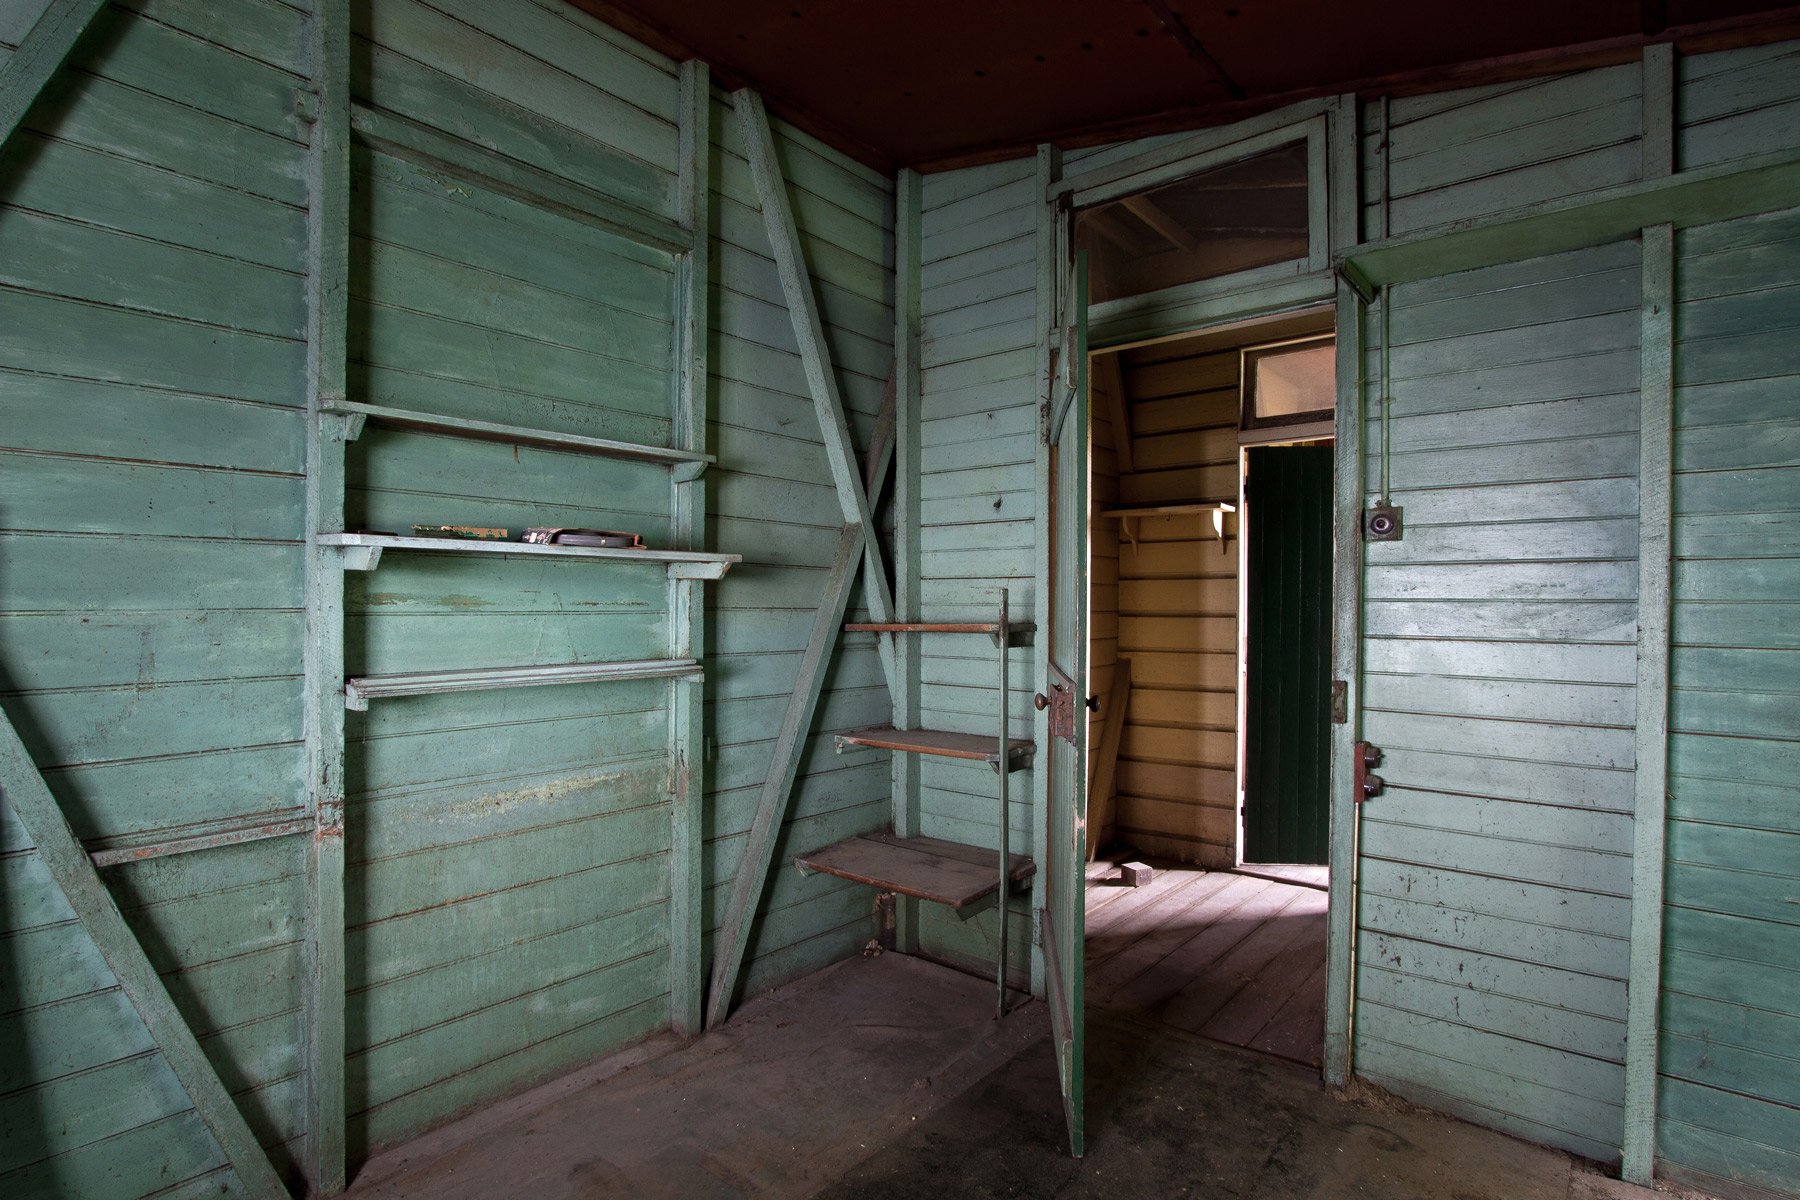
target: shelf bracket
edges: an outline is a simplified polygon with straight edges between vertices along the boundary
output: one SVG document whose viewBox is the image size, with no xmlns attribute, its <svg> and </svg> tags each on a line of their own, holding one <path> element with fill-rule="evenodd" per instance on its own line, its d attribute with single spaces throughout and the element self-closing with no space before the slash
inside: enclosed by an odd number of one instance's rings
<svg viewBox="0 0 1800 1200">
<path fill-rule="evenodd" d="M 688 483 L 699 479 L 707 469 L 708 463 L 704 461 L 687 461 L 673 464 L 671 468 L 673 483 Z"/>
<path fill-rule="evenodd" d="M 379 546 L 351 545 L 338 547 L 342 560 L 343 569 L 347 571 L 372 571 L 378 568 L 383 548 Z"/>
</svg>

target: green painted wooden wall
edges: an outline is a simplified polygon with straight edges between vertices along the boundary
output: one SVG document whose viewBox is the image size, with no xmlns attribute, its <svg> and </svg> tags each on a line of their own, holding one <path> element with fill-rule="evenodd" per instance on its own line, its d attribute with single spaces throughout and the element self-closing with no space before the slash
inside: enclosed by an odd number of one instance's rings
<svg viewBox="0 0 1800 1200">
<path fill-rule="evenodd" d="M 1394 501 L 1405 508 L 1405 539 L 1367 545 L 1364 621 L 1364 736 L 1384 749 L 1387 792 L 1362 813 L 1355 1060 L 1358 1073 L 1440 1108 L 1602 1160 L 1617 1155 L 1622 1126 L 1622 1037 L 1628 957 L 1635 667 L 1639 273 L 1637 244 L 1627 242 L 1403 286 L 1393 292 L 1391 475 Z M 1380 447 L 1379 423 L 1371 422 L 1368 445 Z M 1380 478 L 1372 451 L 1366 478 Z"/>
<path fill-rule="evenodd" d="M 291 94 L 307 75 L 305 15 L 280 4 L 245 3 L 225 15 L 200 4 L 154 3 L 107 9 L 0 160 L 0 305 L 5 305 L 3 501 L 4 705 L 80 835 L 98 848 L 300 812 L 305 140 Z M 1 1188 L 10 1196 L 136 1196 L 171 1187 L 175 1196 L 236 1185 L 221 1153 L 82 929 L 8 818 L 0 979 Z M 112 868 L 105 875 L 156 965 L 260 1137 L 289 1159 L 303 1130 L 299 1047 L 304 846 L 292 837 Z M 6 40 L 17 40 L 42 5 L 7 4 Z"/>
<path fill-rule="evenodd" d="M 1034 164 L 1024 160 L 924 177 L 921 220 L 920 615 L 925 621 L 992 621 L 1002 586 L 1015 614 L 1030 614 L 1035 606 L 1035 456 L 1038 394 Z M 920 639 L 921 714 L 924 727 L 993 735 L 998 719 L 993 646 L 986 639 L 924 634 Z M 989 848 L 999 845 L 993 772 L 984 764 L 929 758 L 921 761 L 920 833 Z M 991 971 L 999 926 L 995 910 L 962 923 L 938 905 L 920 908 L 920 945 L 923 952 Z M 1030 726 L 1037 650 L 1022 644 L 1012 649 L 1010 707 L 1015 731 Z M 1030 846 L 1035 825 L 1033 772 L 1016 773 L 1010 791 L 1011 845 Z M 1030 920 L 1013 920 L 1009 932 L 1013 962 L 1025 967 Z"/>
<path fill-rule="evenodd" d="M 1660 1052 L 1658 1150 L 1665 1160 L 1702 1174 L 1701 1187 L 1720 1179 L 1786 1193 L 1800 1192 L 1800 781 L 1800 383 L 1799 212 L 1696 227 L 1677 235 L 1676 398 L 1668 857 Z"/>
<path fill-rule="evenodd" d="M 1363 812 L 1354 1070 L 1412 1097 L 1516 1133 L 1606 1160 L 1621 1154 L 1635 795 L 1641 274 L 1634 240 L 1399 286 L 1393 295 L 1392 478 L 1408 527 L 1402 543 L 1368 546 L 1362 609 L 1366 736 L 1387 749 L 1388 792 Z M 1800 1104 L 1794 1055 L 1766 1050 L 1793 1040 L 1794 961 L 1791 867 L 1795 673 L 1793 543 L 1793 226 L 1772 218 L 1681 235 L 1679 264 L 1675 671 L 1660 1165 L 1800 1194 L 1791 1151 Z M 1800 145 L 1800 45 L 1788 43 L 1678 58 L 1675 94 L 1647 96 L 1639 63 L 1387 102 L 1364 97 L 1358 158 L 1362 238 L 1425 232 L 1547 201 L 1572 200 L 1643 178 L 1645 108 L 1670 109 L 1676 170 L 1710 166 Z M 926 332 L 953 362 L 926 381 L 926 593 L 966 602 L 1024 569 L 996 556 L 1034 547 L 1023 454 L 964 440 L 1025 435 L 1032 420 L 1029 183 L 1023 163 L 968 169 L 926 179 Z M 1064 177 L 1175 144 L 1179 134 L 1064 153 Z M 1367 320 L 1368 413 L 1379 413 L 1379 308 Z M 973 672 L 957 684 L 958 715 L 984 712 L 995 699 Z M 1745 405 L 1699 408 L 1698 388 L 1717 382 Z M 1239 316 L 1228 297 L 1190 307 L 1198 322 Z M 1369 498 L 1377 491 L 1379 422 L 1367 427 Z M 963 547 L 989 553 L 980 570 L 959 570 Z M 1266 312 L 1270 294 L 1245 297 L 1242 313 Z M 1721 513 L 1712 532 L 1699 529 L 1699 511 Z M 1137 323 L 1129 334 L 1178 333 Z"/>
<path fill-rule="evenodd" d="M 300 810 L 306 125 L 293 112 L 309 74 L 307 9 L 273 0 L 145 0 L 110 7 L 0 160 L 0 429 L 0 611 L 0 698 L 91 850 L 295 816 Z M 347 912 L 350 1135 L 353 1156 L 668 1026 L 666 685 L 652 681 L 381 701 L 350 719 Z M 354 153 L 350 398 L 656 444 L 670 438 L 673 278 L 669 257 L 362 145 Z M 713 100 L 710 544 L 747 560 L 708 594 L 707 929 L 716 926 L 841 522 L 785 306 L 727 100 Z M 15 823 L 0 815 L 0 1186 L 10 1197 L 180 1195 L 236 1190 L 236 1179 Z M 675 212 L 677 66 L 562 3 L 378 0 L 357 6 L 353 69 L 357 98 L 665 216 Z M 291 836 L 107 869 L 108 881 L 257 1132 L 285 1165 L 296 1160 L 304 1122 L 300 1055 L 304 846 Z M 484 564 L 390 555 L 379 572 L 348 576 L 350 673 L 657 655 L 666 618 L 661 577 L 571 563 Z M 350 449 L 349 524 L 400 530 L 414 522 L 602 525 L 668 537 L 667 480 L 648 466 L 371 428 Z M 892 183 L 778 121 L 775 134 L 856 436 L 868 439 L 892 363 Z M 867 938 L 867 895 L 842 881 L 779 870 L 766 892 L 743 987 L 764 988 L 852 953 Z M 832 756 L 827 735 L 811 743 L 778 854 L 784 857 L 886 822 L 886 765 L 871 755 Z M 846 638 L 822 705 L 820 730 L 878 723 L 889 705 L 870 642 Z M 0 44 L 15 45 L 43 5 L 0 4 Z"/>
</svg>

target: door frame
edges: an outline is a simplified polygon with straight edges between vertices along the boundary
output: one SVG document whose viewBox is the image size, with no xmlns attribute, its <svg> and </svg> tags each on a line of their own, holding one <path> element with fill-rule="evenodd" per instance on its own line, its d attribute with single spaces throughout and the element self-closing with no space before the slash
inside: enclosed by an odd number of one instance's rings
<svg viewBox="0 0 1800 1200">
<path fill-rule="evenodd" d="M 1365 389 L 1363 377 L 1364 300 L 1348 281 L 1310 254 L 1302 270 L 1277 279 L 1259 271 L 1207 282 L 1202 294 L 1185 295 L 1113 322 L 1095 313 L 1087 348 L 1090 355 L 1263 322 L 1269 318 L 1334 306 L 1337 355 L 1337 402 L 1334 439 L 1332 680 L 1342 685 L 1341 723 L 1334 718 L 1330 743 L 1330 860 L 1323 1080 L 1328 1087 L 1343 1087 L 1351 1075 L 1359 818 L 1351 767 L 1354 744 L 1361 738 L 1361 612 L 1364 560 L 1361 528 Z M 1042 198 L 1036 223 L 1039 403 L 1052 403 L 1051 352 L 1061 323 L 1058 283 L 1071 247 L 1069 224 L 1076 195 L 1095 196 L 1154 165 L 1159 182 L 1178 164 L 1191 174 L 1217 162 L 1224 148 L 1278 131 L 1277 137 L 1305 136 L 1321 169 L 1311 172 L 1314 245 L 1322 240 L 1336 256 L 1358 242 L 1359 204 L 1357 107 L 1354 95 L 1312 101 L 1222 130 L 1205 131 L 1173 146 L 1064 177 L 1061 152 L 1049 145 L 1038 147 L 1036 181 Z M 1036 601 L 1038 629 L 1050 629 L 1049 478 L 1047 446 L 1040 444 L 1036 486 Z M 1048 772 L 1038 771 L 1034 780 L 1034 849 L 1041 863 L 1049 804 Z M 1033 987 L 1041 995 L 1042 951 L 1033 945 Z M 1040 745 L 1048 743 L 1048 717 L 1040 712 L 1033 728 Z M 1042 903 L 1040 871 L 1034 878 L 1033 910 Z"/>
</svg>

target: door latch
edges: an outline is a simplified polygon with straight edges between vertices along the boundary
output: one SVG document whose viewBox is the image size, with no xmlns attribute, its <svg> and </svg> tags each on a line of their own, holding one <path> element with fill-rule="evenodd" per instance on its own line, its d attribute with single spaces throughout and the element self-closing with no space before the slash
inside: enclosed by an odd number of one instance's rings
<svg viewBox="0 0 1800 1200">
<path fill-rule="evenodd" d="M 1367 742 L 1359 742 L 1354 745 L 1353 778 L 1353 799 L 1358 804 L 1383 794 L 1386 782 L 1379 776 L 1370 773 L 1371 768 L 1379 766 L 1383 758 L 1383 750 Z"/>
<path fill-rule="evenodd" d="M 1038 712 L 1048 709 L 1050 734 L 1062 738 L 1072 745 L 1076 742 L 1075 726 L 1076 689 L 1073 681 L 1052 663 L 1049 667 L 1050 690 L 1048 695 L 1042 692 L 1034 694 L 1033 703 Z"/>
</svg>

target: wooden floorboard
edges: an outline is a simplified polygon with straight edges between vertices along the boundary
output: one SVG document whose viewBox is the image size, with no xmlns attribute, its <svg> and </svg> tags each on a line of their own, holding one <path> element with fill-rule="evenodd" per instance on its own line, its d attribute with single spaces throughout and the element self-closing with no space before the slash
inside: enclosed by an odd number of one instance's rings
<svg viewBox="0 0 1800 1200">
<path fill-rule="evenodd" d="M 1102 860 L 1089 865 L 1086 994 L 1089 1008 L 1158 1021 L 1213 1039 L 1316 1065 L 1322 1058 L 1327 893 L 1271 876 L 1279 872 L 1209 872 L 1167 860 L 1147 859 L 1157 869 L 1152 883 L 1136 889 L 1117 885 L 1115 864 Z"/>
</svg>

